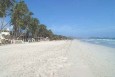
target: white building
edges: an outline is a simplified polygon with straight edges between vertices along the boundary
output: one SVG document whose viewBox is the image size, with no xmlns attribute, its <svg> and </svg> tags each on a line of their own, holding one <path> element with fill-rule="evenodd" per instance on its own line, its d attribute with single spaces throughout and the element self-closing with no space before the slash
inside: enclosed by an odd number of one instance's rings
<svg viewBox="0 0 115 77">
<path fill-rule="evenodd" d="M 10 36 L 10 32 L 8 31 L 6 32 L 0 32 L 0 44 L 2 44 L 3 39 L 4 41 L 8 39 L 4 37 L 6 36 Z"/>
</svg>

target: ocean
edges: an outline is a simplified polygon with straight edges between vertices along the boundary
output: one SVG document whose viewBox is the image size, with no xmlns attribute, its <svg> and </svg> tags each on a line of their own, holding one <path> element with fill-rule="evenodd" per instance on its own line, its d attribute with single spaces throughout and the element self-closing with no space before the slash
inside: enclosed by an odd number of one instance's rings
<svg viewBox="0 0 115 77">
<path fill-rule="evenodd" d="M 90 43 L 102 45 L 110 47 L 115 48 L 115 39 L 82 39 L 82 41 L 89 42 Z"/>
</svg>

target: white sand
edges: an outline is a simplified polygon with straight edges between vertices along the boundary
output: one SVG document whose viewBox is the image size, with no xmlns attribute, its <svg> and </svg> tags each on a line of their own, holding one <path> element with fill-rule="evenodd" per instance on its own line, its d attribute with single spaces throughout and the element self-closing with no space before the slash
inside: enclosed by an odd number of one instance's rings
<svg viewBox="0 0 115 77">
<path fill-rule="evenodd" d="M 115 48 L 111 48 L 99 45 L 97 45 L 81 42 L 77 40 L 72 40 L 74 41 L 61 41 L 43 42 L 34 43 L 24 44 L 16 44 L 12 45 L 0 46 L 0 77 L 115 77 Z"/>
</svg>

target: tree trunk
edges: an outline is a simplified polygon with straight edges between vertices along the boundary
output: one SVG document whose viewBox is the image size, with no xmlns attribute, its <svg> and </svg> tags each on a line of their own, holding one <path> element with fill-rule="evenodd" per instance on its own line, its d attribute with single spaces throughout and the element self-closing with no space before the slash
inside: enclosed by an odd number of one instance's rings
<svg viewBox="0 0 115 77">
<path fill-rule="evenodd" d="M 15 23 L 14 28 L 14 38 L 16 41 L 18 32 L 17 26 Z"/>
<path fill-rule="evenodd" d="M 1 33 L 3 25 L 4 25 L 5 16 L 4 15 L 1 21 L 1 26 L 0 33 Z"/>
</svg>

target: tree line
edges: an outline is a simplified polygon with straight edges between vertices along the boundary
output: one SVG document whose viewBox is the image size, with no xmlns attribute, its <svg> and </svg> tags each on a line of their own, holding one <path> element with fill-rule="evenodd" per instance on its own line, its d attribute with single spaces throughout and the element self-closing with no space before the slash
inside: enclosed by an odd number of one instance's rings
<svg viewBox="0 0 115 77">
<path fill-rule="evenodd" d="M 53 30 L 47 29 L 47 26 L 43 24 L 40 23 L 39 19 L 38 19 L 34 17 L 33 18 L 33 13 L 29 10 L 27 4 L 23 1 L 25 0 L 16 1 L 18 0 L 0 0 L 0 18 L 2 19 L 1 22 L 1 32 L 7 24 L 9 24 L 13 26 L 13 31 L 12 29 L 13 33 L 12 34 L 15 39 L 18 39 L 24 32 L 26 37 L 27 35 L 27 39 L 30 34 L 33 38 L 36 37 L 42 37 L 46 38 L 47 37 L 51 40 L 56 40 L 67 39 L 67 37 L 60 35 L 56 35 L 51 31 Z M 8 23 L 4 25 L 4 21 L 7 16 L 11 17 L 10 18 L 10 21 Z"/>
</svg>

